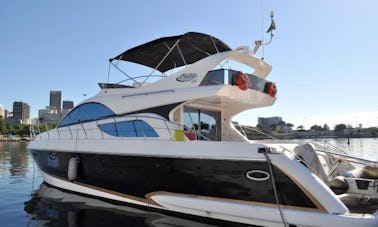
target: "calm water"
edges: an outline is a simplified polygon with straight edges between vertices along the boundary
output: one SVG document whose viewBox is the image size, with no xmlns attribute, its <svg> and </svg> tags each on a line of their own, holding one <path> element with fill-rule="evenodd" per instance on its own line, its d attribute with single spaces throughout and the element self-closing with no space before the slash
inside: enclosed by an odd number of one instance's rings
<svg viewBox="0 0 378 227">
<path fill-rule="evenodd" d="M 80 196 L 52 188 L 45 185 L 31 157 L 25 148 L 28 143 L 20 142 L 0 143 L 0 226 L 15 226 L 19 227 L 26 226 L 200 226 L 221 226 L 216 223 L 207 223 L 197 220 L 190 220 L 185 218 L 172 216 L 155 212 L 150 212 L 130 207 L 113 205 L 96 199 Z M 350 153 L 374 159 L 378 159 L 378 139 L 372 139 L 350 139 L 350 145 L 347 144 L 347 139 L 332 139 L 326 141 L 337 146 Z M 322 143 L 325 140 L 315 140 Z"/>
</svg>

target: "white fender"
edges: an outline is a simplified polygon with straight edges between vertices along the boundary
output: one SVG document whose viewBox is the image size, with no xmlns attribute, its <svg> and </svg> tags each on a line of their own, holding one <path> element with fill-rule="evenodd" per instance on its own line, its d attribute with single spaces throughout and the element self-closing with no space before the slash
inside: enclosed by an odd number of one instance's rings
<svg viewBox="0 0 378 227">
<path fill-rule="evenodd" d="M 78 164 L 79 162 L 78 158 L 74 157 L 71 157 L 69 161 L 68 166 L 67 176 L 70 181 L 72 181 L 76 179 L 77 175 Z"/>
</svg>

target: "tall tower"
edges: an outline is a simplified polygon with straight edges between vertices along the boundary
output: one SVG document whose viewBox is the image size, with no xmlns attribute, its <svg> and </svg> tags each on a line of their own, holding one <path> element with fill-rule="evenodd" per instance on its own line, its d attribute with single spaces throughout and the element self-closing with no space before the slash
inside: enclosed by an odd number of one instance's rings
<svg viewBox="0 0 378 227">
<path fill-rule="evenodd" d="M 14 102 L 13 105 L 13 118 L 16 119 L 21 120 L 21 123 L 26 124 L 30 123 L 30 107 L 27 103 L 21 102 Z"/>
<path fill-rule="evenodd" d="M 70 101 L 66 100 L 64 101 L 63 102 L 63 109 L 65 110 L 69 110 L 73 109 L 74 105 L 73 101 Z"/>
<path fill-rule="evenodd" d="M 50 110 L 51 110 L 55 109 L 59 114 L 61 111 L 61 106 L 62 100 L 61 95 L 62 97 L 62 92 L 60 91 L 50 91 L 50 104 L 49 106 Z"/>
</svg>

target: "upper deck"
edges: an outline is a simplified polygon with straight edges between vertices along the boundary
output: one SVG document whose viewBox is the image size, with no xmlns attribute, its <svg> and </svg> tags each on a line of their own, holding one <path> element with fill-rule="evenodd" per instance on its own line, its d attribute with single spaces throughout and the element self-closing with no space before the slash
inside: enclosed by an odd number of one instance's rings
<svg viewBox="0 0 378 227">
<path fill-rule="evenodd" d="M 265 79 L 271 70 L 271 66 L 263 60 L 255 56 L 248 47 L 242 47 L 232 50 L 220 40 L 211 36 L 199 33 L 187 33 L 183 35 L 161 38 L 130 49 L 109 60 L 118 69 L 119 65 L 113 63 L 119 61 L 128 61 L 152 68 L 151 74 L 144 76 L 130 76 L 126 74 L 132 84 L 102 84 L 100 92 L 95 96 L 86 100 L 73 109 L 62 121 L 59 127 L 100 120 L 111 117 L 119 117 L 141 113 L 152 113 L 183 126 L 185 122 L 184 112 L 198 111 L 216 113 L 219 119 L 216 126 L 226 132 L 225 127 L 232 128 L 220 122 L 231 122 L 232 117 L 238 113 L 248 109 L 272 105 L 276 99 L 276 89 L 275 84 Z M 149 80 L 157 71 L 162 73 L 160 79 Z M 230 67 L 234 62 L 237 68 Z"/>
</svg>

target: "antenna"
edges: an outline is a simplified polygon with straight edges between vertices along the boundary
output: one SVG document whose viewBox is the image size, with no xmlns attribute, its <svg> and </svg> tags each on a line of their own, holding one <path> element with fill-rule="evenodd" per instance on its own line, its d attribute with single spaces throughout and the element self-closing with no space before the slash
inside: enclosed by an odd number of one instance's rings
<svg viewBox="0 0 378 227">
<path fill-rule="evenodd" d="M 274 15 L 273 11 L 271 11 L 270 14 L 271 20 L 271 24 L 267 31 L 266 32 L 266 33 L 270 33 L 270 40 L 266 43 L 262 44 L 265 45 L 269 45 L 271 43 L 274 36 L 273 31 L 274 30 L 276 29 L 276 25 L 273 19 Z"/>
<path fill-rule="evenodd" d="M 268 42 L 264 42 L 263 38 L 263 34 L 261 40 L 256 40 L 255 42 L 255 46 L 252 52 L 252 54 L 256 54 L 256 53 L 261 46 L 263 46 L 263 47 L 270 44 L 271 43 L 274 36 L 273 31 L 274 30 L 276 29 L 276 25 L 273 19 L 274 17 L 274 13 L 272 10 L 270 13 L 271 20 L 271 24 L 266 32 L 266 33 L 270 33 L 270 38 Z M 264 54 L 263 52 L 263 56 L 264 58 Z"/>
</svg>

